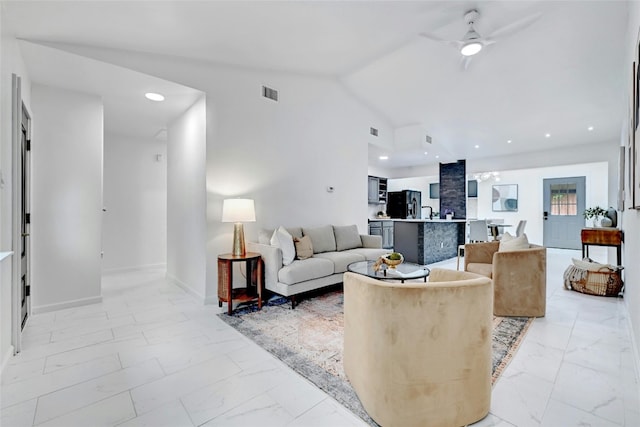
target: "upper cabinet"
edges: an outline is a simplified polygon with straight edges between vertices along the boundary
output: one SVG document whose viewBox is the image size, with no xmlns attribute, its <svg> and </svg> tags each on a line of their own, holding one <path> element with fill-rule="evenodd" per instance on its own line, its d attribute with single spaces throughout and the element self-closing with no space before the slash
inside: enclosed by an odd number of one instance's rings
<svg viewBox="0 0 640 427">
<path fill-rule="evenodd" d="M 387 178 L 384 178 L 372 176 L 368 176 L 368 203 L 373 204 L 383 204 L 387 202 Z"/>
</svg>

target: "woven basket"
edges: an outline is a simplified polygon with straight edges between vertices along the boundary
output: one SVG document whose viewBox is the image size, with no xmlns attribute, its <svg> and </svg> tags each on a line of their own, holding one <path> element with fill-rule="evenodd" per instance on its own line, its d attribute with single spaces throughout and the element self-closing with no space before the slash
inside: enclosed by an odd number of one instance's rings
<svg viewBox="0 0 640 427">
<path fill-rule="evenodd" d="M 603 267 L 600 271 L 591 271 L 580 268 L 574 265 L 570 265 L 564 272 L 564 284 L 565 288 L 570 289 L 587 294 L 601 296 L 618 296 L 623 288 L 623 283 L 620 273 L 620 268 L 613 270 L 607 267 Z"/>
</svg>

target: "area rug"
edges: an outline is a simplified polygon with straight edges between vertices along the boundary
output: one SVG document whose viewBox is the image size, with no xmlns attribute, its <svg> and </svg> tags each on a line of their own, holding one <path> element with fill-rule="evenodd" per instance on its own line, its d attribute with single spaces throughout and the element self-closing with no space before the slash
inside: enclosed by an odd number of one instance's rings
<svg viewBox="0 0 640 427">
<path fill-rule="evenodd" d="M 286 298 L 272 298 L 259 312 L 255 306 L 241 307 L 230 316 L 225 313 L 219 315 L 221 319 L 274 355 L 372 426 L 378 425 L 367 414 L 349 383 L 343 370 L 342 355 L 344 317 L 343 312 L 343 293 L 341 289 L 324 293 L 311 298 L 303 299 L 293 311 Z M 494 317 L 492 346 L 493 350 L 492 371 L 492 384 L 494 384 L 515 353 L 533 318 L 510 317 Z"/>
</svg>

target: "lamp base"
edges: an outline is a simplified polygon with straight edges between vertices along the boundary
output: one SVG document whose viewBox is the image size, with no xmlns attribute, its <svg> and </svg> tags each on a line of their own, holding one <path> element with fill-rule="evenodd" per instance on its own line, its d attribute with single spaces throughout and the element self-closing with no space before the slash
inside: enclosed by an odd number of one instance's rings
<svg viewBox="0 0 640 427">
<path fill-rule="evenodd" d="M 243 223 L 234 223 L 234 227 L 233 246 L 232 255 L 237 256 L 245 256 L 246 254 L 244 234 L 243 227 Z"/>
</svg>

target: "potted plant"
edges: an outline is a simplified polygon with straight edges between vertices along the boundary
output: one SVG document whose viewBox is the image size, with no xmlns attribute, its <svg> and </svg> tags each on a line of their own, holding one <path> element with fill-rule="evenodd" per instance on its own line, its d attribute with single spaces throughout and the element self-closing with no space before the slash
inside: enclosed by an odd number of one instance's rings
<svg viewBox="0 0 640 427">
<path fill-rule="evenodd" d="M 594 206 L 596 207 L 592 207 L 585 209 L 583 215 L 586 220 L 592 219 L 593 221 L 593 227 L 595 227 L 599 224 L 599 220 L 600 218 L 605 216 L 607 212 L 606 210 L 598 206 Z"/>
</svg>

